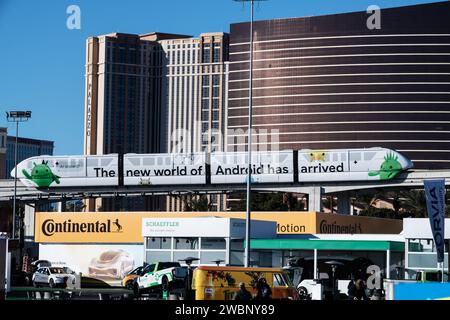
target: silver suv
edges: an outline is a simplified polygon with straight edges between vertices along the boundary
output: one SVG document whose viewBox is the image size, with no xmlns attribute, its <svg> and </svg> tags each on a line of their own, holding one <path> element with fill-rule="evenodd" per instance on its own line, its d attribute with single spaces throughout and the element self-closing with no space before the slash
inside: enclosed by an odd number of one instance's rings
<svg viewBox="0 0 450 320">
<path fill-rule="evenodd" d="M 67 284 L 75 284 L 75 275 L 68 273 L 64 268 L 58 267 L 42 267 L 37 269 L 37 270 L 33 275 L 32 279 L 34 287 L 47 286 L 53 288 L 58 286 L 63 288 L 67 287 Z"/>
</svg>

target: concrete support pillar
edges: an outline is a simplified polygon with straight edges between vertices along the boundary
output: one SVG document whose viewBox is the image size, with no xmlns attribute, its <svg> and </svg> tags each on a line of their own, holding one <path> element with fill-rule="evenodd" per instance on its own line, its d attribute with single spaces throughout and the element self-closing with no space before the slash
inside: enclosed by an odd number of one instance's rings
<svg viewBox="0 0 450 320">
<path fill-rule="evenodd" d="M 386 279 L 390 279 L 390 264 L 391 252 L 392 251 L 388 250 L 386 252 Z"/>
<path fill-rule="evenodd" d="M 337 194 L 337 213 L 339 214 L 350 215 L 354 214 L 351 210 L 350 192 L 346 191 L 345 192 L 341 192 Z"/>
<path fill-rule="evenodd" d="M 24 218 L 24 236 L 27 237 L 34 237 L 35 213 L 35 209 L 36 205 L 34 207 L 29 205 L 25 205 Z"/>
<path fill-rule="evenodd" d="M 322 193 L 322 188 L 320 187 L 312 187 L 308 193 L 308 211 L 314 211 L 321 212 L 322 210 L 322 201 L 321 197 Z"/>
<path fill-rule="evenodd" d="M 312 278 L 317 279 L 319 278 L 318 269 L 318 250 L 316 249 L 314 249 L 314 274 L 313 272 L 314 277 Z"/>
<path fill-rule="evenodd" d="M 57 212 L 65 212 L 66 210 L 66 201 L 60 201 L 62 202 L 58 202 L 57 205 Z"/>
</svg>

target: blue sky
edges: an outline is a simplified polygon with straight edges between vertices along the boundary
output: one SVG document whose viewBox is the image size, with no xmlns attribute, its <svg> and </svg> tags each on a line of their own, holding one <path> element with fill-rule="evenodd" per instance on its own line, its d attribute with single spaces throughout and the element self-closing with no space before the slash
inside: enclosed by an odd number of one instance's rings
<svg viewBox="0 0 450 320">
<path fill-rule="evenodd" d="M 140 34 L 154 31 L 187 34 L 196 36 L 203 32 L 229 31 L 229 24 L 235 22 L 248 21 L 249 12 L 248 7 L 230 0 L 162 0 L 42 0 L 38 1 L 20 0 L 0 0 L 0 127 L 8 127 L 9 134 L 15 135 L 14 126 L 6 121 L 5 111 L 26 109 L 33 112 L 32 120 L 20 126 L 20 135 L 32 138 L 55 140 L 55 154 L 83 154 L 85 41 L 90 36 L 114 32 L 135 33 Z M 383 8 L 434 2 L 422 0 L 270 0 L 257 5 L 255 13 L 257 20 L 279 18 L 308 16 L 366 10 L 369 5 L 378 5 Z M 69 5 L 78 5 L 81 10 L 81 30 L 69 30 L 66 26 L 67 15 L 66 10 Z"/>
</svg>

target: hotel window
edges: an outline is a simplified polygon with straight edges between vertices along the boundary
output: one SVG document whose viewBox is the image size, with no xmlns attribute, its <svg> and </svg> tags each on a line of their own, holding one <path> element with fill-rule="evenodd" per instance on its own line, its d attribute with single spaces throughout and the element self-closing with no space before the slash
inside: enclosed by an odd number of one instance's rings
<svg viewBox="0 0 450 320">
<path fill-rule="evenodd" d="M 214 50 L 213 59 L 213 63 L 221 62 L 220 61 L 220 47 L 215 47 Z"/>
<path fill-rule="evenodd" d="M 203 61 L 201 62 L 206 63 L 210 63 L 210 46 L 209 44 L 205 44 L 203 48 Z"/>
<path fill-rule="evenodd" d="M 219 85 L 220 85 L 220 75 L 214 75 L 212 76 L 213 84 L 214 86 Z"/>
<path fill-rule="evenodd" d="M 212 121 L 219 121 L 219 111 L 215 110 L 214 112 L 213 110 L 212 117 Z"/>
<path fill-rule="evenodd" d="M 202 111 L 202 119 L 200 120 L 205 121 L 209 121 L 209 112 L 207 111 Z"/>
</svg>

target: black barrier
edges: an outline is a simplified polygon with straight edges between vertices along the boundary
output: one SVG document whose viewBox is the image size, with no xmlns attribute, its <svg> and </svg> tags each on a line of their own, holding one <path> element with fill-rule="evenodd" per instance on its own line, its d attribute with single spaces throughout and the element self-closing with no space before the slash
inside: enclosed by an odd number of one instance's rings
<svg viewBox="0 0 450 320">
<path fill-rule="evenodd" d="M 439 308 L 443 308 L 443 312 L 447 310 L 449 304 L 444 301 L 314 301 L 283 301 L 275 300 L 264 303 L 252 302 L 244 304 L 233 301 L 146 301 L 50 301 L 46 301 L 0 301 L 0 314 L 4 315 L 8 312 L 19 312 L 21 316 L 35 316 L 41 314 L 57 314 L 64 318 L 78 318 L 85 319 L 86 317 L 93 318 L 98 315 L 101 319 L 111 318 L 116 319 L 145 318 L 161 320 L 228 319 L 256 320 L 311 319 L 334 319 L 351 318 L 357 315 L 366 319 L 388 319 L 390 315 L 396 315 L 398 311 L 403 317 L 407 317 L 407 313 L 415 310 L 428 308 L 432 306 L 437 313 Z"/>
</svg>

